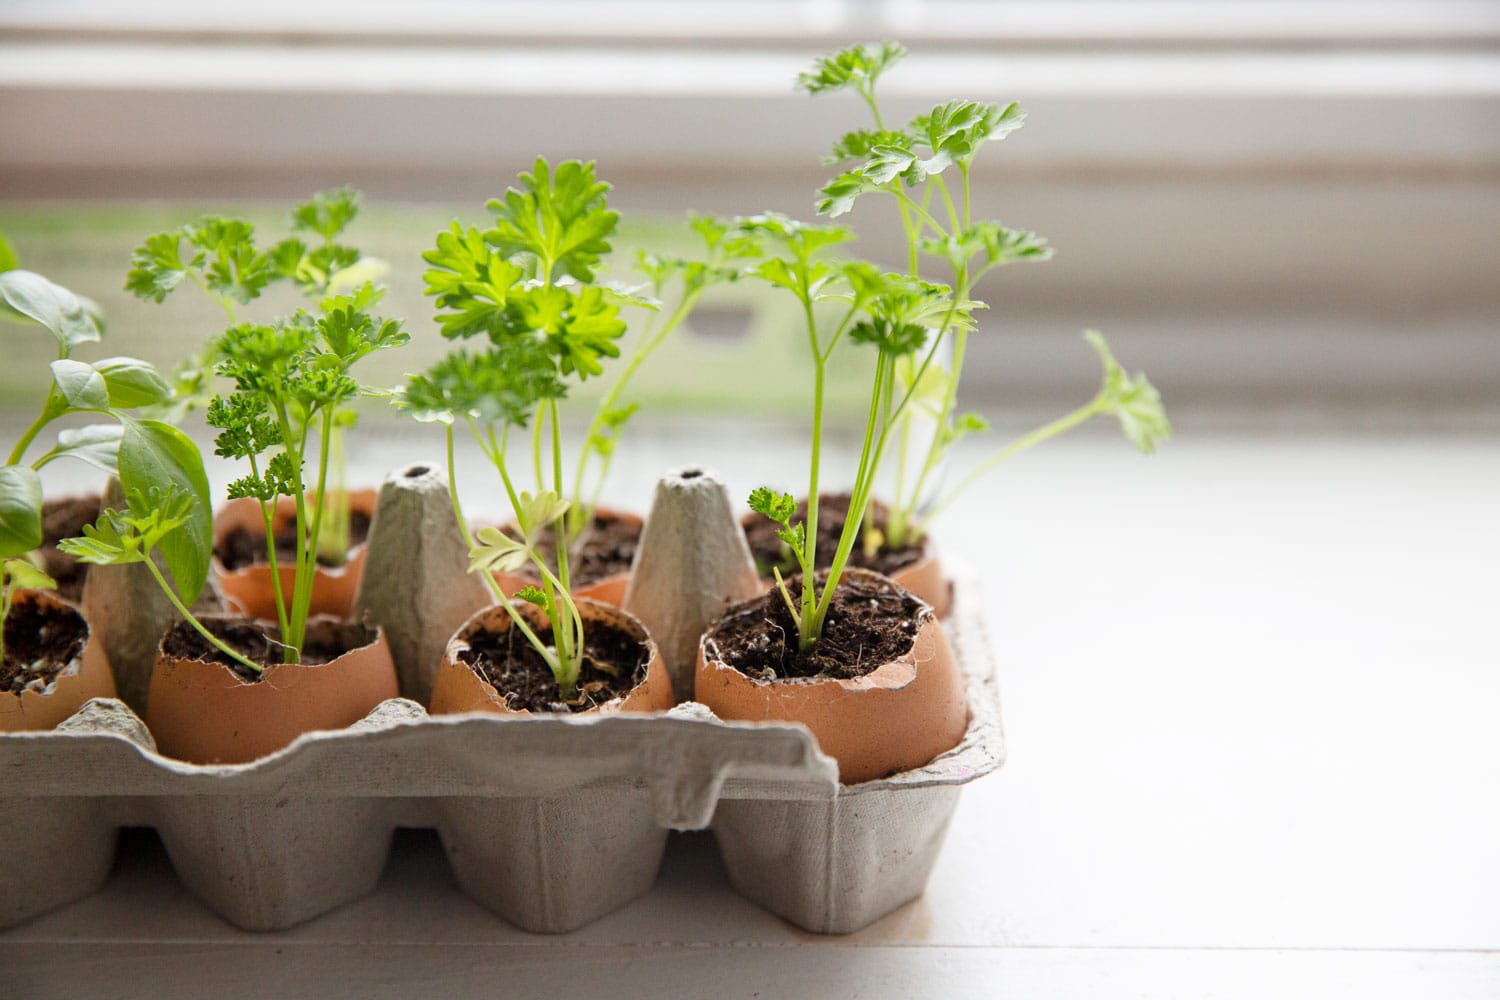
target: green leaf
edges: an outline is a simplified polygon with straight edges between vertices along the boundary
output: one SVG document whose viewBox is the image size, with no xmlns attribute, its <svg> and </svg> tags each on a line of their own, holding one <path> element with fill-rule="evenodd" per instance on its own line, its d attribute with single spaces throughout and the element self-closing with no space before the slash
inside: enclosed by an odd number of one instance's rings
<svg viewBox="0 0 1500 1000">
<path fill-rule="evenodd" d="M 74 345 L 100 340 L 99 325 L 80 297 L 34 272 L 23 270 L 10 270 L 0 273 L 0 300 L 7 308 L 7 318 L 15 318 L 15 314 L 40 324 L 53 333 L 66 355 Z"/>
<path fill-rule="evenodd" d="M 868 91 L 880 75 L 905 57 L 907 50 L 898 42 L 887 41 L 879 43 L 867 43 L 854 45 L 818 58 L 809 71 L 798 74 L 796 88 L 814 95 L 852 87 Z"/>
<path fill-rule="evenodd" d="M 833 165 L 853 160 L 867 159 L 876 146 L 899 146 L 910 143 L 910 137 L 904 133 L 888 131 L 870 130 L 856 130 L 846 134 L 836 141 L 828 156 L 824 157 L 822 162 L 826 165 Z"/>
<path fill-rule="evenodd" d="M 181 255 L 182 234 L 178 231 L 157 234 L 147 237 L 143 244 L 132 252 L 130 260 L 132 266 L 127 275 L 125 288 L 139 298 L 159 303 L 188 276 L 189 268 L 200 263 L 203 256 L 200 252 L 185 262 Z"/>
<path fill-rule="evenodd" d="M 3 573 L 8 586 L 37 590 L 53 590 L 58 587 L 55 580 L 25 558 L 10 558 L 3 561 Z"/>
<path fill-rule="evenodd" d="M 296 207 L 291 214 L 291 228 L 296 231 L 317 233 L 327 240 L 334 240 L 357 215 L 360 207 L 360 193 L 352 187 L 345 186 L 339 188 L 317 193 L 307 202 Z"/>
<path fill-rule="evenodd" d="M 64 358 L 51 362 L 51 367 L 57 387 L 70 406 L 82 410 L 106 410 L 110 404 L 109 393 L 104 377 L 92 366 L 86 363 Z"/>
<path fill-rule="evenodd" d="M 94 362 L 92 367 L 103 377 L 108 392 L 109 406 L 118 409 L 126 409 L 163 403 L 172 396 L 172 388 L 153 366 L 146 362 L 131 357 L 113 357 Z"/>
<path fill-rule="evenodd" d="M 123 430 L 119 424 L 92 424 L 83 427 L 61 430 L 58 435 L 58 444 L 46 457 L 44 461 L 62 457 L 75 458 L 111 475 L 117 472 L 118 452 Z"/>
<path fill-rule="evenodd" d="M 536 275 L 547 283 L 562 273 L 585 283 L 592 282 L 599 259 L 611 249 L 608 240 L 617 226 L 619 214 L 607 208 L 606 195 L 611 186 L 596 179 L 593 162 L 563 161 L 553 173 L 546 159 L 538 156 L 532 172 L 520 174 L 521 189 L 509 188 L 503 199 L 491 199 L 486 205 L 496 216 L 496 227 L 485 234 L 485 238 L 507 257 L 525 253 L 550 272 Z"/>
<path fill-rule="evenodd" d="M 270 254 L 257 251 L 253 243 L 254 227 L 243 219 L 206 217 L 184 228 L 183 232 L 190 243 L 206 253 L 201 257 L 204 280 L 211 291 L 227 296 L 243 304 L 254 300 L 277 274 L 277 263 Z"/>
<path fill-rule="evenodd" d="M 412 376 L 393 400 L 398 407 L 412 411 L 417 419 L 451 423 L 455 418 L 472 417 L 486 422 L 499 421 L 525 428 L 536 405 L 542 400 L 564 398 L 566 390 L 558 375 L 556 364 L 542 343 L 534 339 L 516 339 L 477 355 L 455 350 L 420 375 Z"/>
<path fill-rule="evenodd" d="M 124 428 L 119 451 L 119 478 L 127 497 L 133 489 L 145 496 L 153 486 L 159 490 L 175 488 L 190 501 L 186 522 L 162 541 L 161 550 L 184 603 L 190 605 L 196 600 L 206 581 L 212 552 L 211 503 L 208 483 L 198 450 L 191 440 L 178 429 L 159 421 L 139 419 L 116 413 Z"/>
<path fill-rule="evenodd" d="M 814 203 L 817 214 L 835 218 L 846 213 L 853 208 L 855 202 L 862 194 L 875 189 L 866 178 L 862 170 L 856 170 L 841 174 L 828 182 L 819 192 L 820 198 Z"/>
<path fill-rule="evenodd" d="M 472 228 L 466 230 L 455 221 L 447 231 L 438 234 L 435 249 L 424 252 L 423 259 L 434 266 L 424 273 L 425 294 L 433 296 L 438 307 L 444 311 L 437 316 L 443 336 L 450 338 L 466 338 L 479 333 L 493 334 L 505 326 L 509 293 L 524 277 L 524 271 L 488 245 L 479 230 Z"/>
<path fill-rule="evenodd" d="M 534 585 L 527 585 L 516 592 L 512 597 L 545 609 L 548 603 L 544 590 Z"/>
<path fill-rule="evenodd" d="M 10 242 L 4 234 L 0 232 L 0 273 L 16 269 L 18 265 L 18 258 Z"/>
<path fill-rule="evenodd" d="M 0 466 L 0 557 L 20 556 L 42 545 L 43 533 L 41 516 L 43 500 L 40 477 L 32 467 L 21 465 Z"/>
<path fill-rule="evenodd" d="M 494 526 L 478 530 L 475 544 L 470 550 L 469 572 L 515 572 L 529 561 L 531 551 L 525 542 L 515 539 Z"/>
<path fill-rule="evenodd" d="M 1126 437 L 1144 454 L 1152 454 L 1157 444 L 1171 437 L 1172 429 L 1159 394 L 1142 372 L 1130 376 L 1115 360 L 1104 337 L 1096 331 L 1085 331 L 1084 337 L 1096 350 L 1104 367 L 1104 383 L 1099 396 L 1102 410 L 1116 416 Z"/>
<path fill-rule="evenodd" d="M 1001 140 L 1024 125 L 1025 114 L 1014 101 L 1002 109 L 993 104 L 956 100 L 936 107 L 930 112 L 913 120 L 908 127 L 911 133 L 924 139 L 934 154 L 934 160 L 968 163 L 985 142 Z"/>
<path fill-rule="evenodd" d="M 534 544 L 548 526 L 555 523 L 567 512 L 570 502 L 552 491 L 541 491 L 534 495 L 525 491 L 520 492 L 519 518 L 518 525 L 528 542 Z"/>
<path fill-rule="evenodd" d="M 756 487 L 749 496 L 748 504 L 752 511 L 762 514 L 776 523 L 786 525 L 795 514 L 797 506 L 795 499 L 789 493 L 778 493 L 767 487 Z"/>
</svg>

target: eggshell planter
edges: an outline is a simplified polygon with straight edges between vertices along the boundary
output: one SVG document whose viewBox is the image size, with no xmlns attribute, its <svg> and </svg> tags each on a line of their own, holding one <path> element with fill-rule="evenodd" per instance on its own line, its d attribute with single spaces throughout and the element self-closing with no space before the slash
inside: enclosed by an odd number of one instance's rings
<svg viewBox="0 0 1500 1000">
<path fill-rule="evenodd" d="M 724 721 L 699 703 L 680 703 L 669 711 L 510 716 L 484 711 L 431 717 L 410 695 L 432 686 L 449 639 L 490 600 L 481 582 L 466 574 L 466 555 L 442 479 L 428 466 L 397 470 L 383 486 L 357 612 L 384 629 L 404 696 L 383 701 L 352 725 L 303 733 L 288 746 L 248 763 L 199 765 L 164 756 L 136 714 L 118 700 L 94 699 L 52 731 L 0 734 L 0 838 L 70 859 L 69 864 L 0 866 L 0 925 L 14 924 L 96 890 L 108 875 L 120 826 L 155 826 L 185 887 L 224 919 L 249 930 L 285 929 L 369 892 L 380 879 L 394 827 L 435 827 L 443 840 L 455 881 L 465 893 L 525 930 L 572 931 L 650 891 L 672 830 L 714 830 L 730 881 L 739 893 L 803 928 L 828 934 L 855 931 L 922 893 L 962 785 L 1000 766 L 1003 754 L 993 670 L 973 581 L 959 574 L 946 633 L 967 687 L 968 723 L 960 744 L 919 768 L 857 784 L 840 784 L 837 765 L 801 723 Z M 674 685 L 692 681 L 699 635 L 733 603 L 755 595 L 758 583 L 724 485 L 707 470 L 688 466 L 663 477 L 645 527 L 625 603 L 651 633 Z M 131 604 L 102 603 L 125 616 Z"/>
<path fill-rule="evenodd" d="M 267 666 L 258 681 L 248 681 L 222 663 L 170 655 L 160 646 L 148 696 L 147 724 L 160 751 L 167 756 L 202 764 L 245 763 L 278 751 L 306 732 L 343 728 L 361 719 L 382 701 L 398 696 L 396 677 L 388 643 L 378 628 L 368 630 L 368 641 L 323 664 L 277 663 Z M 327 618 L 310 620 L 307 634 L 338 628 L 337 620 Z M 274 624 L 262 623 L 274 634 Z"/>
<path fill-rule="evenodd" d="M 921 603 L 915 614 L 917 631 L 907 652 L 856 678 L 753 679 L 725 662 L 720 652 L 723 628 L 747 623 L 767 632 L 763 597 L 733 607 L 703 635 L 697 665 L 695 698 L 721 718 L 754 722 L 777 721 L 802 723 L 813 733 L 823 752 L 839 761 L 840 781 L 850 785 L 920 767 L 961 741 L 967 722 L 963 681 L 942 628 L 930 606 Z M 874 591 L 897 587 L 890 579 L 866 570 L 848 569 L 839 587 L 859 586 Z"/>
<path fill-rule="evenodd" d="M 573 591 L 575 597 L 586 598 L 619 607 L 623 602 L 631 574 L 624 572 L 611 574 L 576 586 Z M 496 572 L 494 576 L 502 591 L 508 596 L 513 596 L 526 586 L 538 584 L 537 578 L 519 573 Z M 643 519 L 636 514 L 601 505 L 595 508 L 595 516 L 604 516 L 638 526 L 643 525 Z"/>
<path fill-rule="evenodd" d="M 478 634 L 504 635 L 514 627 L 511 616 L 498 605 L 477 613 L 465 623 L 448 643 L 433 689 L 429 710 L 435 715 L 480 711 L 529 717 L 533 712 L 508 708 L 504 695 L 460 658 Z M 646 712 L 667 711 L 675 705 L 671 683 L 657 646 L 638 619 L 617 607 L 580 597 L 577 602 L 586 633 L 590 627 L 612 626 L 636 638 L 648 650 L 645 677 L 628 692 L 588 711 L 609 712 Z M 533 630 L 546 630 L 549 626 L 543 610 L 522 600 L 511 604 Z"/>
<path fill-rule="evenodd" d="M 252 618 L 274 620 L 278 618 L 272 569 L 268 563 L 258 562 L 232 570 L 225 567 L 215 555 L 213 572 L 222 597 L 232 609 Z M 330 567 L 319 565 L 315 567 L 309 614 L 346 618 L 350 616 L 364 569 L 368 543 L 351 546 L 344 564 Z M 234 529 L 242 529 L 264 539 L 264 521 L 259 501 L 249 498 L 230 500 L 215 515 L 213 528 L 216 551 Z M 373 519 L 377 495 L 374 489 L 349 490 L 350 509 Z M 294 521 L 296 509 L 294 498 L 282 497 L 278 501 L 274 515 L 274 524 L 277 530 Z M 295 583 L 295 566 L 279 562 L 277 568 L 284 597 L 288 602 Z"/>
<path fill-rule="evenodd" d="M 72 715 L 90 698 L 113 698 L 117 692 L 104 648 L 77 608 L 50 592 L 23 589 L 15 592 L 12 609 L 34 604 L 83 620 L 86 631 L 85 644 L 75 663 L 69 665 L 42 691 L 0 692 L 0 733 L 51 729 Z"/>
</svg>

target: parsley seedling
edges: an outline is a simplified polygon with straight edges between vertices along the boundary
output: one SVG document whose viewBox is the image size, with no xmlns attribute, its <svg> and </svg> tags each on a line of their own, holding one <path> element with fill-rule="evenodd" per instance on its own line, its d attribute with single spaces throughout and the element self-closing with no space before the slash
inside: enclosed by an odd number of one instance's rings
<svg viewBox="0 0 1500 1000">
<path fill-rule="evenodd" d="M 331 295 L 354 293 L 367 282 L 379 282 L 388 266 L 342 240 L 360 210 L 360 195 L 355 189 L 345 187 L 317 193 L 291 211 L 288 222 L 291 234 L 268 248 L 258 247 L 253 224 L 235 217 L 205 216 L 183 227 L 149 236 L 133 253 L 125 288 L 141 298 L 159 303 L 185 282 L 196 286 L 223 309 L 230 327 L 238 324 L 241 310 L 278 283 L 292 285 L 313 303 Z M 355 411 L 343 406 L 335 410 L 329 446 L 329 488 L 315 499 L 325 515 L 317 553 L 331 563 L 343 561 L 350 545 L 350 516 L 343 447 L 343 432 L 355 423 Z M 220 341 L 212 339 L 174 371 L 175 397 L 162 416 L 175 422 L 191 410 L 207 406 L 214 395 L 213 380 Z M 268 549 L 272 546 L 272 524 L 267 522 Z"/>
<path fill-rule="evenodd" d="M 807 523 L 793 522 L 796 506 L 793 496 L 761 487 L 748 497 L 751 508 L 778 524 L 778 535 L 791 551 L 804 578 L 799 606 L 776 569 L 777 585 L 798 628 L 799 648 L 805 652 L 817 644 L 833 597 L 852 552 L 890 434 L 914 398 L 913 388 L 899 388 L 896 367 L 906 363 L 920 373 L 931 368 L 938 340 L 933 331 L 967 323 L 973 304 L 955 296 L 952 289 L 907 275 L 884 272 L 866 261 L 833 262 L 823 252 L 854 237 L 843 227 L 807 225 L 777 214 L 737 219 L 732 226 L 739 238 L 758 241 L 761 257 L 749 274 L 795 296 L 801 308 L 814 366 Z M 837 346 L 844 340 L 873 347 L 877 352 L 864 435 L 848 515 L 821 591 L 815 576 L 816 532 L 806 527 L 817 525 L 826 373 Z"/>
<path fill-rule="evenodd" d="M 603 375 L 603 362 L 621 355 L 619 340 L 628 328 L 621 309 L 632 306 L 658 311 L 658 302 L 599 279 L 596 273 L 610 250 L 619 217 L 606 203 L 610 185 L 597 179 L 593 164 L 570 160 L 553 167 L 540 157 L 531 172 L 520 174 L 519 185 L 487 204 L 496 222 L 487 232 L 454 222 L 425 254 L 427 293 L 435 299 L 441 333 L 450 340 L 482 342 L 481 348 L 457 347 L 424 374 L 412 376 L 395 400 L 420 420 L 443 422 L 455 518 L 471 551 L 471 571 L 480 573 L 499 604 L 552 670 L 562 701 L 574 699 L 584 651 L 584 625 L 571 591 L 570 548 L 586 529 L 621 428 L 636 408 L 619 403 L 626 382 L 688 315 L 706 286 L 739 276 L 731 262 L 744 254 L 745 245 L 712 219 L 693 223 L 708 249 L 703 262 L 644 257 L 641 263 L 657 296 L 671 285 L 679 291 L 679 305 L 644 331 L 624 369 L 598 406 L 578 458 L 570 499 L 565 478 L 558 406 L 570 384 Z M 499 474 L 520 538 L 490 528 L 471 538 L 459 501 L 454 453 L 454 424 L 463 423 Z M 530 565 L 541 581 L 516 595 L 544 609 L 554 641 L 545 644 L 506 598 L 491 573 L 513 572 Z M 534 492 L 517 490 L 509 449 L 512 430 L 531 430 Z M 539 542 L 549 532 L 557 542 L 555 567 L 540 553 Z"/>
<path fill-rule="evenodd" d="M 1037 234 L 971 218 L 971 168 L 978 153 L 990 143 L 1003 140 L 1022 126 L 1026 117 L 1017 104 L 1000 105 L 961 100 L 947 102 L 897 128 L 887 124 L 875 94 L 877 80 L 905 56 L 906 50 L 896 42 L 852 46 L 821 58 L 797 80 L 799 88 L 814 95 L 853 89 L 869 109 L 873 127 L 849 132 L 837 140 L 825 162 L 843 169 L 821 189 L 816 211 L 833 219 L 846 213 L 866 194 L 879 193 L 893 198 L 905 236 L 909 276 L 919 277 L 921 257 L 937 258 L 948 266 L 956 301 L 966 301 L 973 286 L 988 272 L 1011 263 L 1049 259 L 1052 249 Z M 902 385 L 915 390 L 920 401 L 902 414 L 893 500 L 884 538 L 872 533 L 866 540 L 869 549 L 883 541 L 896 548 L 921 537 L 917 515 L 927 501 L 926 521 L 950 503 L 959 489 L 929 501 L 929 485 L 951 447 L 968 433 L 988 429 L 978 414 L 956 412 L 957 392 L 971 324 L 963 311 L 954 311 L 953 323 L 936 326 L 934 340 L 951 342 L 951 362 L 946 370 L 939 364 L 915 367 L 913 355 L 899 361 L 895 372 Z M 959 490 L 1005 460 L 1098 415 L 1118 416 L 1128 438 L 1145 454 L 1172 431 L 1157 393 L 1143 375 L 1124 377 L 1100 334 L 1085 334 L 1103 361 L 1104 381 L 1097 398 L 1076 411 L 1016 439 L 983 462 L 961 482 Z M 913 423 L 923 411 L 938 425 L 924 457 L 912 455 Z M 957 175 L 957 194 L 948 182 Z"/>
</svg>

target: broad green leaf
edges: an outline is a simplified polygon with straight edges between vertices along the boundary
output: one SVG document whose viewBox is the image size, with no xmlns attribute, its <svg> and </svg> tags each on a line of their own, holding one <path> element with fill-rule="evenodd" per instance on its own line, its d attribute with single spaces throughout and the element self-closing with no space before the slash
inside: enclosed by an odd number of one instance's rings
<svg viewBox="0 0 1500 1000">
<path fill-rule="evenodd" d="M 187 523 L 163 540 L 161 549 L 184 604 L 192 605 L 206 582 L 212 551 L 211 502 L 208 483 L 198 450 L 191 440 L 178 429 L 159 421 L 139 419 L 116 413 L 124 428 L 120 445 L 118 466 L 120 483 L 128 496 L 133 489 L 147 495 L 151 488 L 164 489 L 176 488 L 192 501 Z"/>
<path fill-rule="evenodd" d="M 100 340 L 99 326 L 81 299 L 70 291 L 33 272 L 22 270 L 11 270 L 0 273 L 0 299 L 12 314 L 18 314 L 45 327 L 55 335 L 65 355 L 76 344 Z"/>
<path fill-rule="evenodd" d="M 10 558 L 3 561 L 3 572 L 9 585 L 34 590 L 55 590 L 58 583 L 26 558 Z"/>
<path fill-rule="evenodd" d="M 108 391 L 109 406 L 119 409 L 125 409 L 160 404 L 172 396 L 172 388 L 153 366 L 146 362 L 131 357 L 113 357 L 94 362 L 92 367 L 103 377 Z"/>
<path fill-rule="evenodd" d="M 51 362 L 51 367 L 57 387 L 70 406 L 83 410 L 104 410 L 110 406 L 109 392 L 104 377 L 89 364 L 65 358 Z"/>
<path fill-rule="evenodd" d="M 44 462 L 60 457 L 76 458 L 111 475 L 117 472 L 118 452 L 124 428 L 117 424 L 92 424 L 83 427 L 67 429 L 58 433 L 58 445 L 45 457 Z"/>
<path fill-rule="evenodd" d="M 0 557 L 19 556 L 41 545 L 43 538 L 41 515 L 43 501 L 40 477 L 32 467 L 22 465 L 0 466 Z"/>
</svg>

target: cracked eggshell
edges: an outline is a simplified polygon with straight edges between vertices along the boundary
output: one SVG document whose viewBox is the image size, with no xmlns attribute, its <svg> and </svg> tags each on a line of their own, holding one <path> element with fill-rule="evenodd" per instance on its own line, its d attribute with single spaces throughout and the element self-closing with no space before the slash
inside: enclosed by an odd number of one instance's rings
<svg viewBox="0 0 1500 1000">
<path fill-rule="evenodd" d="M 51 729 L 72 715 L 91 698 L 112 698 L 116 696 L 116 687 L 104 648 L 83 619 L 87 632 L 84 648 L 75 665 L 69 665 L 43 692 L 29 691 L 0 693 L 0 732 Z M 51 592 L 21 589 L 16 592 L 13 604 L 36 603 L 83 617 L 77 608 Z"/>
<path fill-rule="evenodd" d="M 225 568 L 215 554 L 212 568 L 220 590 L 227 603 L 247 617 L 270 620 L 278 618 L 270 565 L 258 563 L 232 570 Z M 345 562 L 337 567 L 316 566 L 314 573 L 310 614 L 350 618 L 364 568 L 367 544 L 361 543 L 352 547 Z M 238 527 L 263 536 L 264 524 L 259 502 L 251 497 L 228 501 L 215 515 L 213 532 L 216 551 L 230 533 Z M 351 512 L 362 513 L 373 521 L 378 493 L 373 489 L 349 490 Z M 295 518 L 295 500 L 289 496 L 278 499 L 274 522 L 278 529 Z M 295 566 L 278 563 L 283 593 L 289 596 L 295 583 Z"/>
<path fill-rule="evenodd" d="M 430 711 L 433 715 L 482 712 L 510 715 L 532 715 L 530 711 L 510 709 L 499 692 L 458 657 L 469 648 L 470 638 L 482 632 L 504 633 L 512 627 L 511 618 L 502 606 L 495 605 L 476 613 L 455 634 L 448 644 L 434 683 Z M 616 606 L 587 598 L 576 598 L 586 629 L 591 623 L 608 624 L 622 629 L 636 637 L 648 647 L 646 678 L 625 695 L 597 707 L 589 712 L 665 712 L 674 706 L 671 680 L 656 644 L 639 620 Z M 513 605 L 534 629 L 549 628 L 543 610 L 527 602 L 513 601 Z"/>
<path fill-rule="evenodd" d="M 962 741 L 968 722 L 964 683 L 943 628 L 929 605 L 918 609 L 919 626 L 910 651 L 860 677 L 849 679 L 800 678 L 765 681 L 753 679 L 721 660 L 715 634 L 720 626 L 738 616 L 759 614 L 750 601 L 733 608 L 705 634 L 700 644 L 694 698 L 726 720 L 799 722 L 809 728 L 823 752 L 838 760 L 841 784 L 850 785 L 921 767 Z M 850 569 L 846 573 L 885 579 L 867 571 Z"/>
<path fill-rule="evenodd" d="M 247 682 L 221 663 L 171 656 L 159 649 L 148 696 L 147 724 L 163 755 L 195 763 L 246 763 L 280 750 L 305 732 L 342 729 L 361 720 L 380 702 L 399 696 L 391 652 L 383 631 L 374 628 L 369 642 L 321 665 L 271 664 L 257 682 Z M 338 624 L 332 618 L 310 620 L 309 631 Z"/>
</svg>

